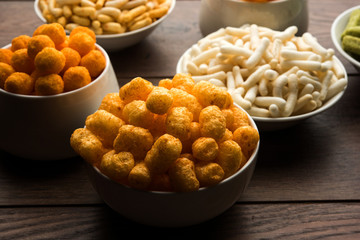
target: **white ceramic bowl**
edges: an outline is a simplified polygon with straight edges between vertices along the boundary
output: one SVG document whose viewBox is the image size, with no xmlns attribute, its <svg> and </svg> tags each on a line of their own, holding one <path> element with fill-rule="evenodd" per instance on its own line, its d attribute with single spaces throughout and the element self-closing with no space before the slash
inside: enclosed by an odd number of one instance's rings
<svg viewBox="0 0 360 240">
<path fill-rule="evenodd" d="M 352 63 L 355 68 L 359 71 L 360 71 L 360 62 L 343 50 L 341 42 L 341 36 L 343 32 L 344 31 L 350 17 L 351 12 L 356 9 L 360 9 L 360 5 L 358 5 L 347 10 L 340 14 L 334 21 L 331 27 L 331 37 L 334 45 L 338 52 L 345 58 L 350 62 Z"/>
<path fill-rule="evenodd" d="M 260 143 L 259 141 L 256 148 L 248 161 L 238 172 L 216 185 L 211 187 L 201 188 L 198 191 L 182 193 L 146 191 L 138 190 L 122 185 L 111 180 L 96 168 L 87 163 L 90 181 L 97 192 L 107 205 L 123 216 L 138 223 L 160 227 L 182 227 L 197 224 L 211 219 L 221 214 L 231 207 L 245 190 L 250 181 L 254 171 L 257 159 Z M 257 129 L 254 121 L 250 118 L 252 126 Z"/>
<path fill-rule="evenodd" d="M 205 36 L 210 33 L 214 32 L 220 28 L 229 26 L 234 27 L 239 27 L 245 24 L 256 24 L 260 26 L 268 27 L 275 30 L 283 30 L 290 26 L 294 25 L 298 27 L 298 34 L 301 34 L 307 31 L 308 25 L 308 11 L 307 0 L 277 0 L 264 3 L 252 2 L 241 0 L 201 0 L 200 15 L 199 24 L 201 32 Z"/>
<path fill-rule="evenodd" d="M 96 42 L 101 46 L 108 52 L 113 51 L 118 51 L 134 45 L 141 41 L 153 32 L 156 28 L 161 23 L 170 15 L 173 10 L 175 6 L 176 0 L 172 0 L 171 6 L 167 14 L 151 24 L 145 27 L 129 32 L 118 34 L 96 35 Z M 35 0 L 34 4 L 34 8 L 37 16 L 46 24 L 46 20 L 43 16 L 39 7 L 39 0 Z"/>
<path fill-rule="evenodd" d="M 6 91 L 0 88 L 0 111 L 1 115 L 0 120 L 1 131 L 0 138 L 0 149 L 23 158 L 41 160 L 53 160 L 66 158 L 76 156 L 70 145 L 70 137 L 73 131 L 77 128 L 82 127 L 87 116 L 97 110 L 103 98 L 107 93 L 119 91 L 119 87 L 118 82 L 108 55 L 102 47 L 96 45 L 99 50 L 103 53 L 106 59 L 106 67 L 100 76 L 89 84 L 79 89 L 73 91 L 50 96 L 35 96 L 15 94 Z M 10 44 L 3 48 L 10 48 Z"/>
</svg>

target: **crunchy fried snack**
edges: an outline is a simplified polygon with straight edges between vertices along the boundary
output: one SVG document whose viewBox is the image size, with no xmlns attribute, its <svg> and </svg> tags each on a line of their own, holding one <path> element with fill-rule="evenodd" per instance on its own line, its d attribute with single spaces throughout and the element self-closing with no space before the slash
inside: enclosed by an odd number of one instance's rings
<svg viewBox="0 0 360 240">
<path fill-rule="evenodd" d="M 170 90 L 173 86 L 172 84 L 172 80 L 167 78 L 168 79 L 164 79 L 160 80 L 158 85 L 159 87 L 163 87 Z"/>
<path fill-rule="evenodd" d="M 197 83 L 196 83 L 193 89 L 192 93 L 197 99 L 202 106 L 205 107 L 212 105 L 216 105 L 217 106 L 221 109 L 230 107 L 233 103 L 231 95 L 225 90 L 214 85 L 207 81 L 201 81 Z"/>
<path fill-rule="evenodd" d="M 153 119 L 152 123 L 149 127 L 149 129 L 153 136 L 155 140 L 162 135 L 166 133 L 166 122 L 167 114 L 160 115 L 156 114 L 153 114 Z"/>
<path fill-rule="evenodd" d="M 216 159 L 218 152 L 218 145 L 215 139 L 206 137 L 199 137 L 192 145 L 192 151 L 193 155 L 197 160 L 206 162 L 210 162 Z"/>
<path fill-rule="evenodd" d="M 186 92 L 191 94 L 195 83 L 190 74 L 177 73 L 173 78 L 172 81 L 172 85 L 175 89 L 176 88 L 186 91 Z"/>
<path fill-rule="evenodd" d="M 214 138 L 215 140 L 219 140 L 220 139 L 224 136 L 226 129 L 226 120 L 219 107 L 215 106 L 216 105 L 211 105 L 201 110 L 199 118 L 200 128 L 200 129 L 202 136 Z"/>
<path fill-rule="evenodd" d="M 13 52 L 18 51 L 16 50 L 27 48 L 28 44 L 28 40 L 29 41 L 31 37 L 27 35 L 21 35 L 12 39 L 11 50 Z"/>
<path fill-rule="evenodd" d="M 60 75 L 56 74 L 48 74 L 50 75 L 41 76 L 36 79 L 35 84 L 35 94 L 38 95 L 53 95 L 61 93 L 64 91 L 64 83 Z"/>
<path fill-rule="evenodd" d="M 215 185 L 219 183 L 219 182 L 223 180 L 225 174 L 224 171 L 220 165 L 214 162 L 199 162 L 195 164 L 195 172 L 196 176 L 200 183 L 200 187 L 205 187 Z"/>
<path fill-rule="evenodd" d="M 234 114 L 232 110 L 230 109 L 232 108 L 226 108 L 228 109 L 223 109 L 221 110 L 223 115 L 224 115 L 226 122 L 226 128 L 228 129 L 232 129 L 234 122 Z"/>
<path fill-rule="evenodd" d="M 65 47 L 61 49 L 61 52 L 64 54 L 65 58 L 65 64 L 62 70 L 63 73 L 68 69 L 71 67 L 74 67 L 79 65 L 81 60 L 81 56 L 80 55 L 77 51 L 73 49 L 68 47 Z"/>
<path fill-rule="evenodd" d="M 72 29 L 70 33 L 70 37 L 71 37 L 77 33 L 79 32 L 83 32 L 86 33 L 96 41 L 96 36 L 94 32 L 94 31 L 87 27 L 82 26 L 78 26 L 73 29 Z"/>
<path fill-rule="evenodd" d="M 62 25 L 58 23 L 51 23 L 47 24 L 44 24 L 40 26 L 34 31 L 33 36 L 40 35 L 46 35 L 50 37 L 56 46 L 57 46 L 63 43 L 66 39 L 66 34 L 64 29 Z"/>
<path fill-rule="evenodd" d="M 53 74 L 51 73 L 59 74 L 62 70 L 64 68 L 66 59 L 63 53 L 54 48 L 50 47 L 45 47 L 44 49 L 39 52 L 36 56 L 34 60 L 35 67 L 39 74 L 44 75 Z"/>
<path fill-rule="evenodd" d="M 195 167 L 194 162 L 186 158 L 177 158 L 171 166 L 169 170 L 169 174 L 170 180 L 175 191 L 182 192 L 189 192 L 198 190 L 200 185 L 195 173 Z"/>
<path fill-rule="evenodd" d="M 88 129 L 99 138 L 105 147 L 111 148 L 116 137 L 117 137 L 118 133 L 120 127 L 126 123 L 121 119 L 110 113 L 104 110 L 97 110 L 96 112 L 90 115 L 86 118 L 85 125 L 87 129 Z"/>
<path fill-rule="evenodd" d="M 146 101 L 146 105 L 147 109 L 156 114 L 160 114 L 161 115 L 167 113 L 173 102 L 173 98 L 168 89 L 163 87 L 154 87 L 153 89 L 148 96 L 147 100 Z"/>
<path fill-rule="evenodd" d="M 104 148 L 104 147 L 99 139 L 89 130 L 85 128 L 79 128 L 75 130 L 71 136 L 70 141 L 71 146 L 77 154 L 78 154 L 85 160 L 91 164 L 97 167 L 99 167 L 101 160 L 102 156 L 107 152 L 109 151 L 108 149 Z"/>
<path fill-rule="evenodd" d="M 142 100 L 135 100 L 125 105 L 122 112 L 123 118 L 124 119 L 126 123 L 136 126 L 146 128 L 148 129 L 152 124 L 153 126 L 154 118 L 154 114 L 149 111 L 146 107 L 146 103 Z"/>
<path fill-rule="evenodd" d="M 71 91 L 82 87 L 85 86 L 91 82 L 91 77 L 88 71 L 85 67 L 79 66 L 74 66 L 76 67 L 71 67 L 65 72 L 63 76 L 64 86 L 64 91 Z"/>
<path fill-rule="evenodd" d="M 27 52 L 27 48 L 21 48 L 23 49 L 16 50 L 13 54 L 11 60 L 11 64 L 15 71 L 19 72 L 23 72 L 29 74 L 31 74 L 34 69 L 35 69 L 34 62 L 28 55 Z"/>
<path fill-rule="evenodd" d="M 169 111 L 167 115 L 166 122 L 166 132 L 170 134 L 177 138 L 178 138 L 182 141 L 184 140 L 188 140 L 190 137 L 190 131 L 191 123 L 193 119 L 192 113 L 185 107 L 174 107 L 169 110 Z"/>
<path fill-rule="evenodd" d="M 233 138 L 233 134 L 231 130 L 230 132 L 230 130 L 226 128 L 224 136 L 220 139 L 218 140 L 219 144 L 221 142 L 223 142 L 227 140 L 231 140 Z"/>
<path fill-rule="evenodd" d="M 201 104 L 198 101 L 195 96 L 192 95 L 183 90 L 175 88 L 171 88 L 169 92 L 172 94 L 173 98 L 173 102 L 172 107 L 186 107 L 193 115 L 193 121 L 198 121 L 199 119 L 199 115 L 202 108 Z"/>
<path fill-rule="evenodd" d="M 256 147 L 260 137 L 258 131 L 254 128 L 250 126 L 243 126 L 236 129 L 233 134 L 233 139 L 241 148 L 247 160 L 249 158 Z"/>
<path fill-rule="evenodd" d="M 243 159 L 242 150 L 240 146 L 234 141 L 232 140 L 228 140 L 221 143 L 219 143 L 219 152 L 216 161 L 221 167 L 224 171 L 224 177 L 226 178 L 230 176 L 236 172 L 240 167 L 242 163 L 246 159 Z"/>
<path fill-rule="evenodd" d="M 123 119 L 122 112 L 125 105 L 119 96 L 119 93 L 109 93 L 105 95 L 105 96 L 102 100 L 98 110 L 105 110 L 110 113 L 122 119 Z"/>
<path fill-rule="evenodd" d="M 165 174 L 159 174 L 152 176 L 152 180 L 149 187 L 152 191 L 173 191 L 169 176 L 166 172 Z"/>
<path fill-rule="evenodd" d="M 69 37 L 68 47 L 72 48 L 78 52 L 82 56 L 84 56 L 92 50 L 96 49 L 95 48 L 95 40 L 88 34 L 84 32 L 79 32 Z"/>
<path fill-rule="evenodd" d="M 248 117 L 246 113 L 247 112 L 245 112 L 239 108 L 234 106 L 233 105 L 230 109 L 232 110 L 234 118 L 234 121 L 232 127 L 229 128 L 230 130 L 234 132 L 236 129 L 242 126 L 250 126 L 250 122 Z"/>
<path fill-rule="evenodd" d="M 13 73 L 15 72 L 14 68 L 10 65 L 4 62 L 0 62 L 0 88 L 4 89 L 5 80 Z"/>
<path fill-rule="evenodd" d="M 130 125 L 124 125 L 119 128 L 118 134 L 114 141 L 113 146 L 116 152 L 126 151 L 127 152 L 131 152 L 136 160 L 144 159 L 147 153 L 151 148 L 153 144 L 153 137 L 149 130 L 143 128 Z"/>
<path fill-rule="evenodd" d="M 80 65 L 86 67 L 88 70 L 92 78 L 96 78 L 97 77 L 102 73 L 106 66 L 106 61 L 105 57 L 102 53 L 101 51 L 93 49 L 84 56 L 81 58 Z"/>
<path fill-rule="evenodd" d="M 122 86 L 119 91 L 119 95 L 122 101 L 127 104 L 128 103 L 133 101 L 134 100 L 141 100 L 146 101 L 147 98 L 150 93 L 154 87 L 152 83 L 140 77 L 136 77 L 129 82 Z"/>
<path fill-rule="evenodd" d="M 151 173 L 158 174 L 164 173 L 168 170 L 171 165 L 180 155 L 182 147 L 181 141 L 169 134 L 164 134 L 156 140 L 152 147 L 147 153 L 144 161 L 146 165 L 149 169 Z"/>
<path fill-rule="evenodd" d="M 100 171 L 111 179 L 117 182 L 123 182 L 123 180 L 127 178 L 130 172 L 133 168 L 135 166 L 135 162 L 133 156 L 130 152 L 122 152 L 116 153 L 114 149 L 104 154 L 102 158 L 99 169 Z"/>
<path fill-rule="evenodd" d="M 34 80 L 32 77 L 25 73 L 21 72 L 13 72 L 5 81 L 4 86 L 4 90 L 8 91 L 9 92 L 20 94 L 30 94 L 33 92 L 34 86 Z"/>
<path fill-rule="evenodd" d="M 54 43 L 50 38 L 49 36 L 45 35 L 38 35 L 31 37 L 29 41 L 28 40 L 27 51 L 28 55 L 31 59 L 35 59 L 36 55 L 42 50 L 46 47 L 50 47 L 55 48 L 55 44 Z"/>
<path fill-rule="evenodd" d="M 10 49 L 0 48 L 0 62 L 4 63 L 11 64 L 11 60 L 13 52 Z"/>
<path fill-rule="evenodd" d="M 137 189 L 147 189 L 151 182 L 151 177 L 149 169 L 147 167 L 144 162 L 140 162 L 136 164 L 130 172 L 128 176 L 128 184 L 132 187 L 133 187 Z"/>
</svg>

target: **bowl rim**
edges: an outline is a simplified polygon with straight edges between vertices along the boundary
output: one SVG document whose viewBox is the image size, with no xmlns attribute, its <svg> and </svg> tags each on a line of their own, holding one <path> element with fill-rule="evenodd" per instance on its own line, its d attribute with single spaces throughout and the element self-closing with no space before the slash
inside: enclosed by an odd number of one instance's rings
<svg viewBox="0 0 360 240">
<path fill-rule="evenodd" d="M 232 175 L 228 177 L 217 184 L 212 186 L 204 187 L 199 188 L 197 191 L 187 192 L 162 191 L 150 191 L 133 188 L 124 184 L 118 183 L 112 180 L 107 176 L 104 174 L 96 167 L 84 160 L 87 166 L 93 170 L 101 177 L 105 179 L 108 181 L 130 190 L 141 192 L 147 194 L 165 195 L 168 196 L 180 194 L 189 194 L 187 195 L 195 194 L 200 191 L 200 192 L 209 191 L 232 180 L 242 174 L 246 169 L 250 167 L 251 164 L 256 164 L 256 162 L 260 146 L 260 137 L 257 145 L 252 154 L 245 164 L 244 166 L 243 166 Z M 234 103 L 234 105 L 244 111 L 248 117 L 250 122 L 250 125 L 255 128 L 258 132 L 260 135 L 260 133 L 255 121 L 252 118 L 243 108 L 238 105 Z"/>
<path fill-rule="evenodd" d="M 110 59 L 108 55 L 104 49 L 99 45 L 95 43 L 96 49 L 100 50 L 103 54 L 105 57 L 106 61 L 106 65 L 104 69 L 100 75 L 95 79 L 85 86 L 82 87 L 74 90 L 57 94 L 51 95 L 39 96 L 41 95 L 29 95 L 12 93 L 4 90 L 5 89 L 0 88 L 0 94 L 5 94 L 12 97 L 16 97 L 32 99 L 49 99 L 60 98 L 67 95 L 76 94 L 76 93 L 84 90 L 99 81 L 99 79 L 103 78 L 104 76 L 109 70 L 111 64 Z M 12 44 L 9 44 L 1 48 L 10 48 Z"/>
<path fill-rule="evenodd" d="M 99 39 L 108 39 L 120 37 L 124 37 L 134 35 L 138 33 L 154 27 L 159 24 L 167 18 L 173 11 L 175 7 L 176 1 L 177 0 L 171 0 L 171 4 L 169 9 L 167 13 L 163 16 L 152 23 L 151 24 L 141 28 L 133 31 L 115 34 L 110 34 L 96 35 L 96 38 Z M 41 0 L 35 0 L 34 3 L 34 9 L 37 16 L 45 23 L 47 23 L 46 19 L 43 16 L 39 8 L 39 1 Z M 65 30 L 67 33 L 68 35 L 69 31 L 67 30 Z"/>
<path fill-rule="evenodd" d="M 360 68 L 360 62 L 358 61 L 357 61 L 346 52 L 343 49 L 340 42 L 340 36 L 337 36 L 335 33 L 337 27 L 340 21 L 344 20 L 348 20 L 352 11 L 358 9 L 360 9 L 360 5 L 357 5 L 346 10 L 337 16 L 333 22 L 331 28 L 331 37 L 332 41 L 336 48 L 341 54 L 341 55 L 349 61 L 356 66 Z M 344 30 L 343 28 L 342 31 Z"/>
</svg>

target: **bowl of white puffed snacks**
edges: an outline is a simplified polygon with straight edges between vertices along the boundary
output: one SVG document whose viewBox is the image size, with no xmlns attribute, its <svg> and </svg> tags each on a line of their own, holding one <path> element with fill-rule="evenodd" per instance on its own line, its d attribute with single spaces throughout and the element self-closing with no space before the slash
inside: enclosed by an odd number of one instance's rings
<svg viewBox="0 0 360 240">
<path fill-rule="evenodd" d="M 234 102 L 246 110 L 255 121 L 260 131 L 269 131 L 287 128 L 328 109 L 340 100 L 347 86 L 348 78 L 344 66 L 334 54 L 334 50 L 324 48 L 311 33 L 305 32 L 300 36 L 296 36 L 297 26 L 291 26 L 282 31 L 277 31 L 253 24 L 247 24 L 238 28 L 232 27 L 222 28 L 208 35 L 191 46 L 180 58 L 177 65 L 177 73 L 190 73 L 195 81 L 208 81 L 227 90 L 232 95 Z"/>
<path fill-rule="evenodd" d="M 81 26 L 91 29 L 96 35 L 96 42 L 107 51 L 118 51 L 134 45 L 140 42 L 153 32 L 171 13 L 175 6 L 176 0 L 111 0 L 100 0 L 96 1 L 84 0 L 35 0 L 34 5 L 35 14 L 45 23 L 59 22 L 69 33 L 76 27 Z"/>
</svg>

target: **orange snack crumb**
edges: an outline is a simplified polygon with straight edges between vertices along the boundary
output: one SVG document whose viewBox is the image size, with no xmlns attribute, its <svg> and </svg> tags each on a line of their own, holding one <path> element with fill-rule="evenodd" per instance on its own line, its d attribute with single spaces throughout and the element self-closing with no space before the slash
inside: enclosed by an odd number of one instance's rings
<svg viewBox="0 0 360 240">
<path fill-rule="evenodd" d="M 11 61 L 11 64 L 16 71 L 19 72 L 23 72 L 29 74 L 34 70 L 34 61 L 28 56 L 27 52 L 27 48 L 24 48 L 17 50 L 13 53 Z"/>
<path fill-rule="evenodd" d="M 64 89 L 64 83 L 60 75 L 56 74 L 49 74 L 51 75 L 42 76 L 37 78 L 35 82 L 35 94 L 38 95 L 52 95 L 62 93 Z"/>
<path fill-rule="evenodd" d="M 63 77 L 64 83 L 64 91 L 69 91 L 77 89 L 82 87 L 90 83 L 91 81 L 91 77 L 88 71 L 85 67 L 79 66 L 75 66 L 77 67 L 71 67 L 65 72 Z"/>
<path fill-rule="evenodd" d="M 84 56 L 83 56 L 81 60 L 80 65 L 86 67 L 88 70 L 92 78 L 95 78 L 99 76 L 105 68 L 106 64 L 106 60 L 103 54 L 98 50 L 91 50 L 91 51 Z"/>
<path fill-rule="evenodd" d="M 72 67 L 77 66 L 80 64 L 81 58 L 80 54 L 75 50 L 71 48 L 67 47 L 66 47 L 61 50 L 61 51 L 64 55 L 66 60 L 65 61 L 65 65 L 62 71 L 65 72 L 68 68 Z"/>
<path fill-rule="evenodd" d="M 0 88 L 2 88 L 3 90 L 5 81 L 12 73 L 16 72 L 15 71 L 12 66 L 6 63 L 0 62 Z"/>
<path fill-rule="evenodd" d="M 75 28 L 71 31 L 70 36 L 71 37 L 77 33 L 79 32 L 83 32 L 86 33 L 96 41 L 96 36 L 94 32 L 94 30 L 93 32 L 90 28 L 82 26 L 79 26 Z"/>
<path fill-rule="evenodd" d="M 9 49 L 0 49 L 0 62 L 7 63 L 7 64 L 11 64 L 11 60 L 13 52 Z"/>
<path fill-rule="evenodd" d="M 50 37 L 56 46 L 57 45 L 62 44 L 66 39 L 66 34 L 64 29 L 62 25 L 58 23 L 52 23 L 48 24 L 45 24 L 39 27 L 34 31 L 33 36 L 36 35 L 43 34 L 41 35 L 46 35 Z"/>
<path fill-rule="evenodd" d="M 54 49 L 55 45 L 54 42 L 46 35 L 38 35 L 31 37 L 28 43 L 27 49 L 28 51 L 28 55 L 31 59 L 35 59 L 36 56 L 40 51 L 46 47 L 53 47 Z"/>
<path fill-rule="evenodd" d="M 31 37 L 27 35 L 21 35 L 12 39 L 11 51 L 14 52 L 17 50 L 25 48 L 27 48 L 28 42 L 29 41 Z"/>
<path fill-rule="evenodd" d="M 36 69 L 38 70 L 41 75 L 46 75 L 54 73 L 56 74 L 60 73 L 65 65 L 65 61 L 66 61 L 65 57 L 63 53 L 55 49 L 55 48 L 46 47 L 41 51 L 39 52 L 35 58 L 35 61 L 34 61 Z"/>
<path fill-rule="evenodd" d="M 74 36 L 69 37 L 69 41 L 68 46 L 79 52 L 80 55 L 83 56 L 90 52 L 91 50 L 95 49 L 95 40 L 85 32 L 79 32 L 73 35 Z"/>
<path fill-rule="evenodd" d="M 9 92 L 20 94 L 30 94 L 33 92 L 34 86 L 34 81 L 32 77 L 25 73 L 21 72 L 14 72 L 7 78 L 4 85 L 4 89 Z"/>
</svg>

